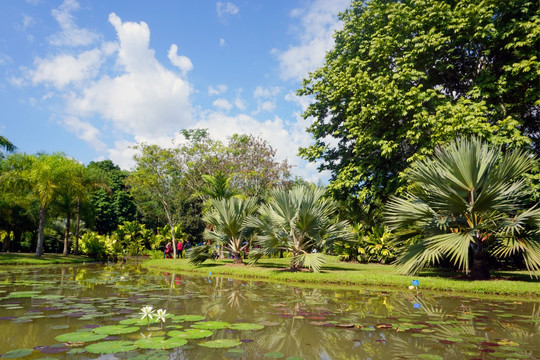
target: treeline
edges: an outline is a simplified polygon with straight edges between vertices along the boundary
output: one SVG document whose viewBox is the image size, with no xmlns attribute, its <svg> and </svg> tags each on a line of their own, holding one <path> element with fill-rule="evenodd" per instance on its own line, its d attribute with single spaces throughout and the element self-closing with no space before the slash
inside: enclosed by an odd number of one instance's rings
<svg viewBox="0 0 540 360">
<path fill-rule="evenodd" d="M 227 179 L 227 190 L 262 199 L 271 187 L 289 187 L 302 180 L 291 180 L 289 163 L 275 160 L 275 150 L 260 138 L 246 135 L 234 135 L 225 143 L 210 138 L 206 130 L 183 130 L 185 142 L 170 148 L 161 148 L 155 145 L 139 144 L 135 169 L 131 171 L 122 170 L 110 160 L 91 162 L 86 166 L 62 153 L 32 155 L 12 152 L 17 149 L 6 139 L 11 146 L 3 146 L 6 152 L 0 162 L 0 238 L 3 251 L 35 252 L 38 257 L 44 252 L 81 253 L 79 240 L 87 234 L 106 237 L 116 244 L 116 256 L 123 254 L 139 254 L 145 249 L 157 249 L 170 238 L 171 226 L 182 234 L 182 241 L 197 244 L 202 243 L 205 224 L 201 217 L 209 205 L 205 201 L 221 188 L 215 179 Z M 86 252 L 96 252 L 85 243 L 82 250 Z"/>
</svg>

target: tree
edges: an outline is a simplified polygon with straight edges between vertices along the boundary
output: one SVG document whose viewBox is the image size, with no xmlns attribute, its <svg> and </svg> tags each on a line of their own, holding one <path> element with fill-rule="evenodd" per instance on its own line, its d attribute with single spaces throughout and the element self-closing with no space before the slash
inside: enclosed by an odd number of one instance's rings
<svg viewBox="0 0 540 360">
<path fill-rule="evenodd" d="M 443 148 L 437 149 L 433 157 L 418 162 L 408 173 L 413 184 L 403 197 L 393 197 L 387 205 L 387 222 L 392 230 L 403 230 L 404 238 L 419 237 L 419 241 L 404 248 L 397 261 L 398 270 L 406 274 L 415 274 L 427 265 L 433 265 L 448 257 L 459 269 L 471 272 L 471 279 L 490 279 L 488 257 L 504 258 L 521 253 L 528 271 L 540 271 L 540 209 L 537 205 L 526 208 L 529 190 L 523 177 L 536 163 L 529 153 L 519 150 L 505 152 L 500 156 L 501 147 L 492 147 L 478 139 L 468 140 L 460 139 Z"/>
<path fill-rule="evenodd" d="M 13 152 L 18 148 L 6 138 L 4 136 L 0 136 L 0 149 L 2 149 L 8 152 Z M 4 157 L 3 156 L 3 155 L 0 151 L 0 158 Z"/>
<path fill-rule="evenodd" d="M 176 258 L 175 226 L 178 222 L 178 216 L 177 207 L 181 198 L 181 181 L 183 177 L 182 172 L 177 163 L 176 150 L 164 149 L 156 145 L 151 145 L 139 144 L 138 148 L 139 152 L 134 158 L 137 164 L 135 171 L 133 171 L 128 179 L 128 183 L 131 187 L 132 192 L 136 197 L 149 198 L 160 204 L 166 216 L 167 222 L 170 227 L 174 258 Z"/>
<path fill-rule="evenodd" d="M 212 228 L 205 231 L 205 238 L 222 246 L 233 255 L 235 264 L 242 264 L 243 262 L 241 255 L 248 245 L 248 241 L 253 229 L 247 225 L 247 220 L 257 209 L 257 204 L 256 199 L 252 198 L 243 199 L 235 198 L 223 198 L 213 200 L 211 210 L 204 215 L 203 220 L 212 225 Z M 191 262 L 197 263 L 196 260 Z"/>
<path fill-rule="evenodd" d="M 527 145 L 540 155 L 540 60 L 538 56 L 540 33 L 537 2 L 527 0 L 415 1 L 409 0 L 356 0 L 341 16 L 345 26 L 335 34 L 335 47 L 327 55 L 325 63 L 305 80 L 298 94 L 312 96 L 314 100 L 304 113 L 304 118 L 315 118 L 308 130 L 315 138 L 315 144 L 300 150 L 300 155 L 312 162 L 320 161 L 319 169 L 332 171 L 329 189 L 335 198 L 368 204 L 385 200 L 404 184 L 406 168 L 413 162 L 431 154 L 436 145 L 447 143 L 458 134 L 465 136 L 474 134 L 492 143 L 514 148 Z"/>
<path fill-rule="evenodd" d="M 326 191 L 322 188 L 296 187 L 290 190 L 275 189 L 270 192 L 270 199 L 268 203 L 260 206 L 259 211 L 259 217 L 252 217 L 247 225 L 257 229 L 258 233 L 255 243 L 261 247 L 252 251 L 250 255 L 255 259 L 263 255 L 271 255 L 281 250 L 290 251 L 292 255 L 291 270 L 298 270 L 302 267 L 307 267 L 318 273 L 325 260 L 320 251 L 330 248 L 335 241 L 348 241 L 352 235 L 348 228 L 348 221 L 337 221 L 334 217 L 337 207 L 332 199 L 322 197 Z"/>
</svg>

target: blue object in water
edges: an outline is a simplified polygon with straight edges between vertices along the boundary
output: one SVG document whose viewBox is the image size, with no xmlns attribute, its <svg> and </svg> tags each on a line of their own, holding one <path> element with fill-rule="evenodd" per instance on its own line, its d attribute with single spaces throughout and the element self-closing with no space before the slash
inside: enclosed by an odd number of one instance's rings
<svg viewBox="0 0 540 360">
<path fill-rule="evenodd" d="M 209 272 L 209 276 L 211 276 L 212 272 Z"/>
<path fill-rule="evenodd" d="M 419 280 L 412 280 L 412 285 L 417 286 L 419 286 Z"/>
<path fill-rule="evenodd" d="M 414 303 L 413 306 L 413 308 L 420 309 L 421 308 L 421 304 L 419 303 Z"/>
</svg>

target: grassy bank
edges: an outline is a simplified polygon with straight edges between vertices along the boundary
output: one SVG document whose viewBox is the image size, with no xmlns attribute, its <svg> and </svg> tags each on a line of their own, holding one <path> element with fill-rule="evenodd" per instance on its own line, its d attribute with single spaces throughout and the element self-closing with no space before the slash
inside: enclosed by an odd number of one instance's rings
<svg viewBox="0 0 540 360">
<path fill-rule="evenodd" d="M 428 270 L 416 276 L 405 276 L 394 273 L 393 267 L 388 265 L 368 264 L 352 264 L 339 262 L 333 257 L 329 257 L 327 263 L 323 268 L 321 273 L 295 272 L 284 271 L 288 266 L 290 259 L 268 259 L 262 260 L 255 266 L 233 266 L 229 260 L 208 261 L 197 267 L 191 265 L 184 259 L 176 260 L 168 259 L 150 260 L 143 263 L 144 267 L 172 272 L 187 273 L 194 273 L 203 275 L 220 276 L 301 284 L 311 284 L 325 286 L 358 286 L 363 287 L 367 286 L 388 287 L 399 289 L 406 289 L 412 284 L 412 280 L 419 280 L 421 290 L 443 291 L 447 293 L 518 295 L 532 297 L 540 296 L 540 281 L 536 278 L 530 278 L 527 271 L 492 272 L 494 280 L 486 281 L 471 281 L 464 278 L 460 279 L 458 274 L 441 270 Z"/>
<path fill-rule="evenodd" d="M 0 265 L 39 265 L 62 264 L 76 264 L 83 263 L 94 262 L 94 260 L 85 256 L 79 255 L 72 255 L 64 256 L 60 254 L 44 254 L 40 257 L 36 257 L 34 253 L 0 253 Z"/>
</svg>

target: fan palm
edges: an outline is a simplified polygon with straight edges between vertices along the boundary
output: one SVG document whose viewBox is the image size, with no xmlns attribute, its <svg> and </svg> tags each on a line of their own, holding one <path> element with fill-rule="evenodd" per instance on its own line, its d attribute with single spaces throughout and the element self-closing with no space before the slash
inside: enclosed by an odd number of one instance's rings
<svg viewBox="0 0 540 360">
<path fill-rule="evenodd" d="M 205 238 L 222 246 L 230 252 L 234 257 L 234 264 L 242 264 L 243 262 L 241 255 L 242 251 L 247 247 L 247 241 L 252 231 L 250 227 L 247 226 L 246 219 L 256 211 L 257 207 L 256 199 L 252 198 L 242 199 L 232 197 L 228 199 L 213 199 L 211 210 L 204 215 L 203 220 L 212 225 L 212 229 L 205 229 Z M 208 251 L 197 251 L 196 248 L 191 250 L 189 256 L 190 262 L 197 264 L 202 262 L 208 258 Z"/>
<path fill-rule="evenodd" d="M 433 158 L 421 161 L 408 173 L 413 184 L 403 197 L 392 197 L 387 206 L 387 223 L 392 230 L 400 229 L 409 236 L 416 236 L 421 240 L 406 247 L 396 262 L 399 270 L 406 274 L 415 274 L 425 266 L 435 264 L 447 256 L 458 268 L 470 272 L 472 279 L 489 279 L 489 256 L 502 258 L 521 253 L 527 268 L 530 272 L 540 270 L 540 211 L 538 204 L 527 208 L 528 187 L 521 177 L 535 166 L 535 160 L 532 155 L 520 150 L 501 154 L 500 148 L 492 148 L 477 138 L 456 140 L 444 148 L 437 150 Z"/>
<path fill-rule="evenodd" d="M 318 273 L 324 261 L 324 256 L 317 251 L 329 248 L 335 240 L 349 241 L 352 236 L 346 221 L 335 221 L 333 216 L 336 210 L 336 204 L 331 200 L 323 197 L 325 189 L 300 186 L 291 190 L 277 189 L 271 191 L 269 203 L 259 208 L 260 218 L 251 218 L 250 225 L 258 229 L 260 234 L 256 241 L 260 248 L 252 252 L 252 257 L 256 259 L 263 255 L 270 255 L 282 250 L 288 251 L 292 253 L 291 270 L 297 270 L 301 267 L 307 267 Z"/>
</svg>

